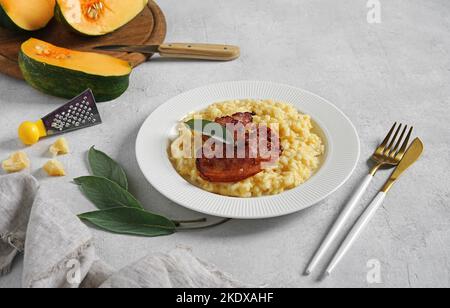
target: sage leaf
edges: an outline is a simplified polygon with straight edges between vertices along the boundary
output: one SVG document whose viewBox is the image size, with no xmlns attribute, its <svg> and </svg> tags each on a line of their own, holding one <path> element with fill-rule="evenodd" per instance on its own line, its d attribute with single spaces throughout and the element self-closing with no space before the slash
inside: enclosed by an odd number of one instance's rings
<svg viewBox="0 0 450 308">
<path fill-rule="evenodd" d="M 123 189 L 128 190 L 128 181 L 125 173 L 121 166 L 106 154 L 92 147 L 89 151 L 88 156 L 90 167 L 94 176 L 103 177 L 115 182 L 120 185 Z"/>
<path fill-rule="evenodd" d="M 206 136 L 208 136 L 223 143 L 228 144 L 233 144 L 234 139 L 233 133 L 231 133 L 223 126 L 215 122 L 207 120 L 201 119 L 192 119 L 184 123 L 191 129 L 198 132 Z"/>
<path fill-rule="evenodd" d="M 81 220 L 89 222 L 104 230 L 115 233 L 122 234 L 153 237 L 173 234 L 175 231 L 175 224 L 167 218 L 138 209 L 132 208 L 127 208 L 121 207 L 82 214 L 78 216 Z"/>
<path fill-rule="evenodd" d="M 143 209 L 143 208 L 139 201 L 132 195 L 118 184 L 104 177 L 90 176 L 75 178 L 74 182 L 79 185 L 81 190 L 85 196 L 101 210 L 120 207 Z"/>
</svg>

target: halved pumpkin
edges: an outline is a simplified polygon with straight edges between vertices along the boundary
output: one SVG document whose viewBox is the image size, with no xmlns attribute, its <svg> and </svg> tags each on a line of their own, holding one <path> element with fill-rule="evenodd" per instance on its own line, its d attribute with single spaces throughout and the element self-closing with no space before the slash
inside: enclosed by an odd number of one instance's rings
<svg viewBox="0 0 450 308">
<path fill-rule="evenodd" d="M 44 28 L 53 17 L 54 16 L 55 0 L 0 0 L 0 24 L 5 27 L 15 30 L 30 31 L 38 30 Z"/>
<path fill-rule="evenodd" d="M 127 89 L 129 85 L 129 76 L 132 70 L 129 63 L 120 59 L 105 55 L 96 53 L 75 51 L 55 46 L 45 42 L 32 38 L 22 44 L 19 56 L 19 63 L 23 76 L 28 83 L 35 88 L 43 92 L 51 95 L 70 99 L 74 97 L 89 88 L 93 91 L 96 100 L 100 102 L 112 100 L 123 94 Z"/>
<path fill-rule="evenodd" d="M 57 0 L 55 12 L 56 18 L 61 22 L 67 25 L 73 30 L 79 33 L 89 36 L 98 36 L 110 33 L 118 29 L 133 20 L 145 7 L 148 3 L 148 0 Z"/>
</svg>

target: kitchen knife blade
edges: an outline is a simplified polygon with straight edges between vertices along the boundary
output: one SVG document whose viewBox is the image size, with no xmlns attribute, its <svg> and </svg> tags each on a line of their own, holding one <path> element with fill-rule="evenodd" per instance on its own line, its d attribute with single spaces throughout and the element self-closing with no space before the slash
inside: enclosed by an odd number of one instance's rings
<svg viewBox="0 0 450 308">
<path fill-rule="evenodd" d="M 240 54 L 240 47 L 230 45 L 208 44 L 178 43 L 166 43 L 168 44 L 156 45 L 107 45 L 94 47 L 94 50 L 100 50 L 110 52 L 123 52 L 149 54 L 159 53 L 161 57 L 195 59 L 217 61 L 230 61 L 239 58 Z"/>
<path fill-rule="evenodd" d="M 137 53 L 150 54 L 159 53 L 159 49 L 160 45 L 107 45 L 103 46 L 98 46 L 93 49 L 98 50 L 114 52 L 125 52 L 132 53 L 136 52 Z"/>
</svg>

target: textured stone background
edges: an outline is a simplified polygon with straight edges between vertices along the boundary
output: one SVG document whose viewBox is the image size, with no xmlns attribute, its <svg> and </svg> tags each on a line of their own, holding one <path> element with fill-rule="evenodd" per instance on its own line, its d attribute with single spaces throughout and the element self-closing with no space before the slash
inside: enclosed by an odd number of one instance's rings
<svg viewBox="0 0 450 308">
<path fill-rule="evenodd" d="M 148 208 L 175 217 L 201 217 L 170 202 L 147 184 L 136 163 L 134 149 L 135 136 L 142 122 L 155 108 L 181 92 L 213 82 L 244 79 L 269 80 L 294 85 L 314 92 L 330 100 L 343 110 L 357 126 L 362 142 L 362 159 L 356 172 L 345 186 L 325 202 L 310 209 L 287 217 L 256 221 L 234 221 L 212 230 L 160 238 L 140 238 L 120 236 L 93 230 L 100 256 L 115 267 L 119 268 L 152 252 L 168 251 L 179 245 L 191 247 L 196 255 L 216 264 L 239 279 L 255 284 L 284 287 L 450 287 L 450 194 L 448 177 L 450 137 L 448 124 L 450 108 L 450 2 L 446 0 L 382 0 L 382 24 L 372 26 L 366 22 L 367 9 L 365 0 L 332 0 L 164 0 L 159 3 L 166 13 L 169 27 L 167 39 L 173 41 L 214 42 L 236 44 L 242 46 L 242 58 L 232 63 L 187 62 L 157 59 L 136 69 L 129 91 L 116 101 L 99 106 L 105 123 L 95 128 L 67 135 L 74 152 L 63 160 L 68 168 L 69 176 L 61 179 L 48 179 L 38 169 L 46 160 L 45 152 L 52 140 L 46 140 L 25 151 L 33 158 L 33 172 L 54 196 L 59 195 L 75 213 L 92 210 L 92 206 L 70 182 L 72 178 L 87 174 L 85 154 L 87 149 L 93 144 L 120 160 L 130 177 L 131 189 Z M 357 184 L 368 171 L 366 160 L 394 120 L 412 124 L 427 147 L 423 157 L 394 188 L 382 209 L 332 277 L 324 281 L 317 281 L 318 273 L 311 277 L 303 277 L 302 272 L 332 222 Z M 16 139 L 16 128 L 22 120 L 35 119 L 61 105 L 65 101 L 38 93 L 21 82 L 0 76 L 0 158 L 4 159 L 11 152 L 21 148 Z M 376 258 L 381 262 L 383 285 L 367 284 L 367 261 Z M 13 272 L 0 280 L 0 287 L 20 286 L 21 260 Z M 360 206 L 361 210 L 376 193 L 389 174 L 384 172 L 379 174 Z"/>
</svg>

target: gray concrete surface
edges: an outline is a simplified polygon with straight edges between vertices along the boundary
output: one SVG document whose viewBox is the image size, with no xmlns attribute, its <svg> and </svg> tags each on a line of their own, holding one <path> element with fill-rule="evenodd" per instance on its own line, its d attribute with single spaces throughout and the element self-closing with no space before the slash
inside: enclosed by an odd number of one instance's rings
<svg viewBox="0 0 450 308">
<path fill-rule="evenodd" d="M 139 238 L 115 235 L 93 230 L 99 255 L 112 265 L 119 268 L 150 253 L 168 251 L 180 245 L 190 247 L 195 254 L 249 283 L 281 287 L 450 287 L 450 194 L 448 172 L 450 165 L 449 153 L 450 73 L 450 2 L 446 0 L 382 0 L 382 24 L 369 24 L 366 19 L 366 0 L 183 0 L 158 1 L 166 14 L 169 27 L 167 39 L 172 41 L 214 42 L 236 44 L 242 46 L 242 59 L 229 63 L 186 62 L 156 59 L 135 70 L 129 91 L 117 101 L 100 105 L 104 125 L 66 135 L 74 152 L 64 159 L 70 176 L 60 179 L 49 179 L 38 169 L 47 159 L 45 152 L 52 140 L 47 140 L 25 150 L 33 158 L 33 172 L 41 181 L 42 185 L 52 185 L 54 193 L 76 213 L 92 210 L 92 206 L 70 182 L 72 178 L 87 174 L 86 151 L 92 144 L 109 153 L 123 164 L 130 178 L 132 192 L 150 209 L 175 217 L 202 217 L 172 203 L 149 186 L 139 170 L 135 159 L 134 144 L 139 126 L 152 111 L 168 99 L 186 90 L 214 82 L 245 79 L 274 81 L 294 85 L 314 92 L 330 100 L 342 109 L 356 125 L 362 141 L 362 158 L 355 173 L 346 185 L 326 201 L 310 209 L 287 217 L 255 221 L 234 221 L 214 229 L 159 238 Z M 357 184 L 368 171 L 366 160 L 394 120 L 414 125 L 426 148 L 424 156 L 394 188 L 382 209 L 332 277 L 318 281 L 319 272 L 311 277 L 302 277 L 302 272 L 334 219 Z M 35 119 L 57 107 L 65 101 L 38 93 L 22 82 L 0 76 L 0 158 L 6 158 L 9 153 L 21 148 L 16 138 L 16 128 L 22 120 Z M 367 279 L 369 260 L 379 260 L 381 267 L 382 284 L 370 284 Z M 0 287 L 20 286 L 21 264 L 20 259 L 11 274 L 0 279 Z M 389 175 L 382 171 L 361 204 L 360 211 L 367 204 Z"/>
</svg>

